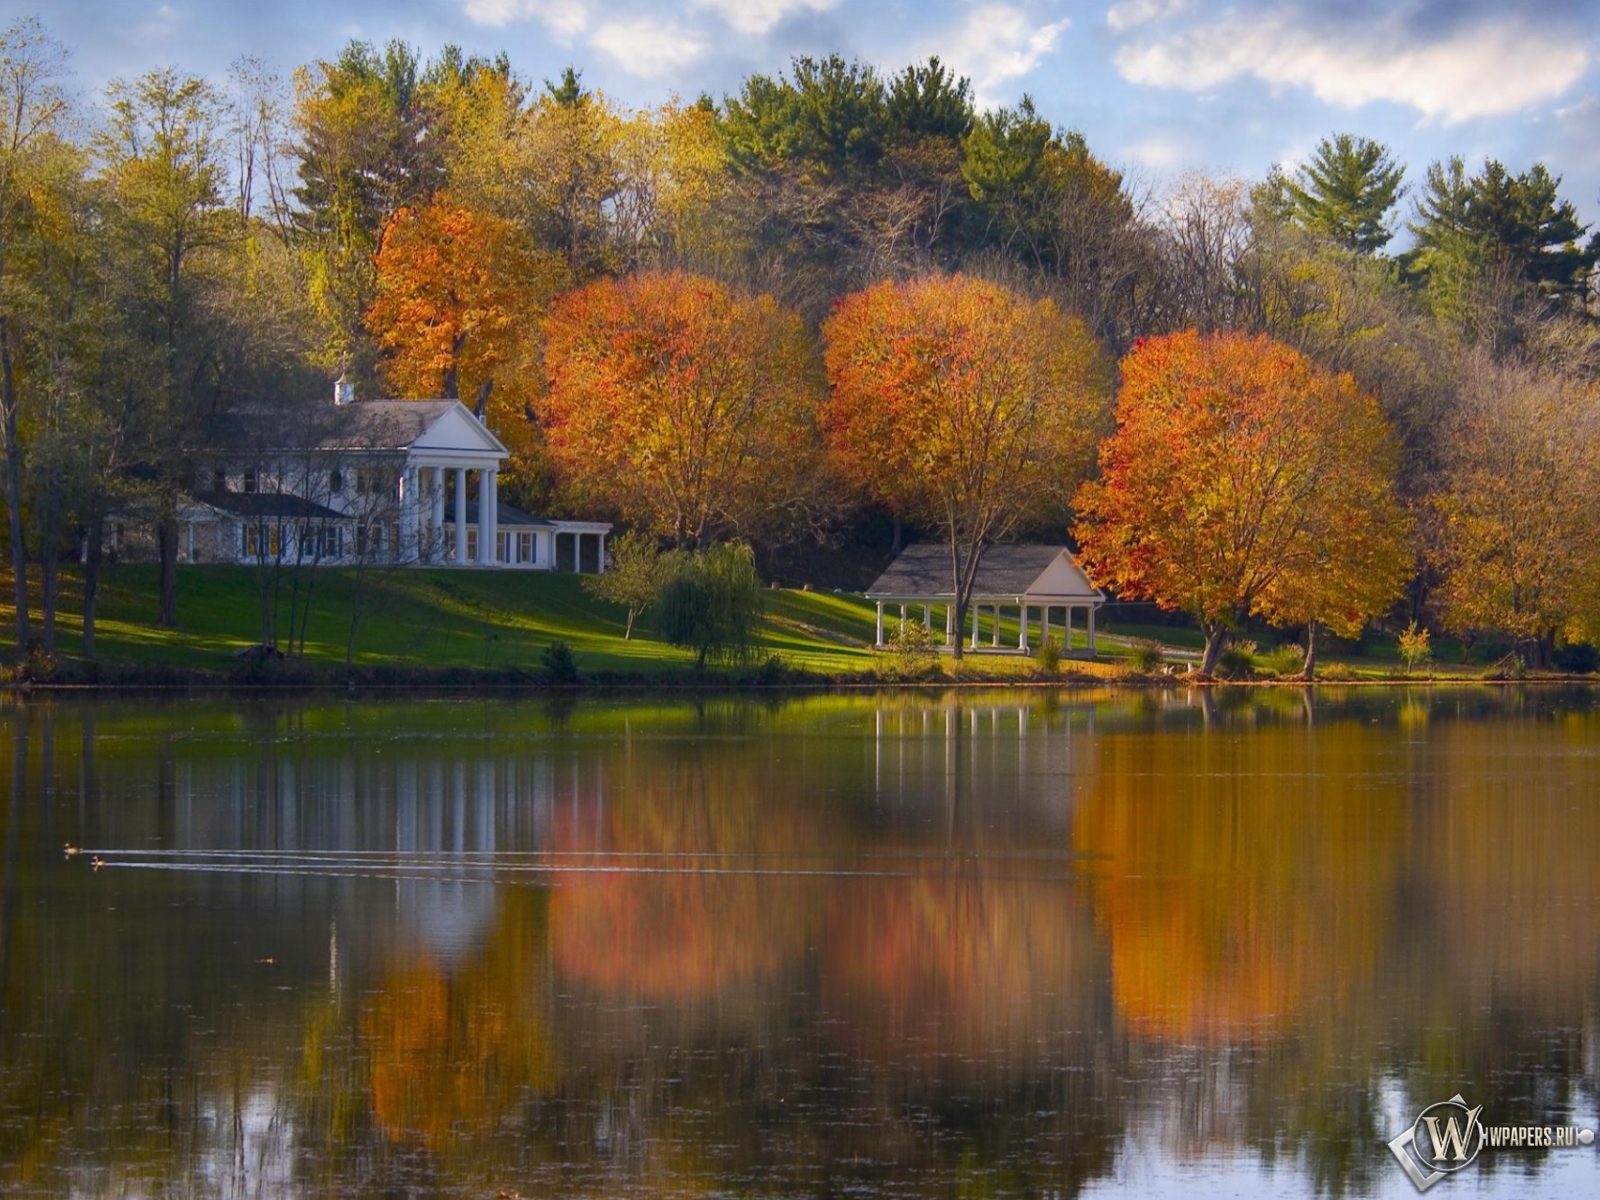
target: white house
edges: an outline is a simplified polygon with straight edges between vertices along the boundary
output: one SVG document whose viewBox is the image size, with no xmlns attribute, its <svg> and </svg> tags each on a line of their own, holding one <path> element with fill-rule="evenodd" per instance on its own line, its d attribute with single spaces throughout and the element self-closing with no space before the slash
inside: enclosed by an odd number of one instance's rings
<svg viewBox="0 0 1600 1200">
<path fill-rule="evenodd" d="M 242 419 L 239 430 L 197 474 L 192 500 L 180 513 L 181 559 L 190 562 L 258 563 L 271 561 L 503 567 L 596 573 L 605 570 L 608 523 L 539 518 L 498 501 L 498 472 L 509 452 L 480 419 L 458 400 L 354 400 L 352 390 L 340 383 L 332 408 L 320 408 L 303 419 L 301 436 L 280 436 L 277 445 L 263 445 L 258 431 L 272 418 Z"/>
</svg>

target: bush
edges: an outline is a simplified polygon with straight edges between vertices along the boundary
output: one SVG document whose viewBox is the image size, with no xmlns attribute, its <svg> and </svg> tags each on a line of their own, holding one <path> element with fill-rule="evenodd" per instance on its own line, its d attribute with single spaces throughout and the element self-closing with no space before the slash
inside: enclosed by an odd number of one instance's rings
<svg viewBox="0 0 1600 1200">
<path fill-rule="evenodd" d="M 1416 664 L 1429 662 L 1432 658 L 1432 650 L 1430 632 L 1425 628 L 1419 628 L 1415 620 L 1412 620 L 1406 629 L 1399 634 L 1398 639 L 1399 652 L 1406 665 L 1406 674 L 1410 675 Z"/>
<path fill-rule="evenodd" d="M 1600 670 L 1600 648 L 1588 643 L 1567 643 L 1555 650 L 1552 656 L 1552 663 L 1560 671 L 1575 674 L 1590 674 Z"/>
<path fill-rule="evenodd" d="M 1059 672 L 1063 656 L 1063 649 L 1060 639 L 1052 636 L 1045 639 L 1039 648 L 1038 661 L 1038 667 L 1042 673 L 1052 676 Z"/>
<path fill-rule="evenodd" d="M 1218 678 L 1230 680 L 1243 680 L 1252 678 L 1255 673 L 1255 663 L 1256 643 L 1252 641 L 1229 642 L 1220 654 L 1217 665 L 1216 674 Z"/>
<path fill-rule="evenodd" d="M 1288 677 L 1297 675 L 1304 669 L 1305 651 L 1300 645 L 1291 643 L 1280 646 L 1262 656 L 1262 662 L 1268 671 L 1277 677 Z"/>
<path fill-rule="evenodd" d="M 900 622 L 887 644 L 886 654 L 889 660 L 891 673 L 900 678 L 916 677 L 929 669 L 936 659 L 935 641 L 931 632 L 918 621 L 907 620 Z"/>
<path fill-rule="evenodd" d="M 1129 663 L 1132 669 L 1142 674 L 1154 674 L 1162 668 L 1165 662 L 1165 653 L 1163 645 L 1155 639 L 1137 639 L 1130 643 Z"/>
<path fill-rule="evenodd" d="M 559 685 L 567 685 L 576 684 L 579 680 L 579 674 L 574 656 L 569 645 L 561 640 L 555 640 L 542 653 L 541 660 L 548 682 Z"/>
</svg>

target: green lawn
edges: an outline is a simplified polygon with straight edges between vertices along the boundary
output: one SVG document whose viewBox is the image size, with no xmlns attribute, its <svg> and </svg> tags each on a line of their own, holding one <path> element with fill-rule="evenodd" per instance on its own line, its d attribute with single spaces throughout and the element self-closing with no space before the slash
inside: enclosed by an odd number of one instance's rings
<svg viewBox="0 0 1600 1200">
<path fill-rule="evenodd" d="M 646 614 L 629 642 L 622 639 L 626 612 L 587 596 L 577 576 L 542 572 L 427 569 L 369 572 L 360 579 L 350 570 L 325 568 L 303 573 L 301 588 L 312 588 L 304 658 L 314 666 L 336 667 L 344 663 L 353 596 L 362 588 L 365 614 L 357 631 L 354 658 L 359 667 L 495 670 L 539 670 L 542 652 L 556 639 L 570 645 L 582 673 L 636 677 L 682 676 L 693 667 L 693 654 L 655 640 Z M 103 570 L 97 650 L 102 664 L 225 672 L 237 667 L 236 651 L 259 643 L 262 636 L 261 578 L 252 567 L 180 566 L 177 630 L 156 627 L 157 571 L 155 565 L 109 565 Z M 776 588 L 768 592 L 759 659 L 776 652 L 788 666 L 831 677 L 863 676 L 884 665 L 870 647 L 874 634 L 874 607 L 859 595 Z M 1101 663 L 1071 662 L 1071 670 L 1113 674 L 1129 637 L 1154 637 L 1173 649 L 1198 650 L 1199 633 L 1180 627 L 1102 621 Z M 64 573 L 57 637 L 58 655 L 72 661 L 80 640 L 81 574 L 74 568 Z M 966 659 L 965 673 L 1000 680 L 1028 677 L 1036 662 L 1016 656 L 973 656 Z M 1372 657 L 1326 656 L 1364 674 L 1394 670 L 1393 644 L 1383 644 Z M 285 579 L 279 587 L 280 645 L 286 643 L 291 586 Z M 1000 645 L 1016 646 L 1015 618 L 1000 623 Z M 979 633 L 987 646 L 992 629 L 985 615 Z M 1080 619 L 1073 648 L 1085 643 Z M 11 622 L 9 606 L 0 607 L 0 621 Z"/>
</svg>

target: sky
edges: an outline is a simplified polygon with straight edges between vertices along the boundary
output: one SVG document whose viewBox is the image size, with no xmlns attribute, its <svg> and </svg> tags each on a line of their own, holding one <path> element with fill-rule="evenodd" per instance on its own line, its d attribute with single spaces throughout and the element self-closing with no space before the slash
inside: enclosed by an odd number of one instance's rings
<svg viewBox="0 0 1600 1200">
<path fill-rule="evenodd" d="M 76 87 L 91 101 L 109 80 L 168 65 L 221 79 L 234 59 L 254 54 L 287 79 L 298 65 L 335 55 L 350 40 L 406 40 L 429 56 L 449 42 L 485 56 L 506 51 L 519 75 L 535 83 L 577 66 L 585 83 L 630 108 L 707 92 L 721 99 L 752 72 L 781 73 L 795 56 L 838 52 L 891 71 L 934 54 L 970 78 L 981 106 L 1010 105 L 1029 93 L 1045 118 L 1083 133 L 1097 154 L 1155 193 L 1187 169 L 1258 178 L 1274 163 L 1297 164 L 1329 133 L 1351 132 L 1385 141 L 1419 184 L 1429 162 L 1459 153 L 1474 168 L 1491 156 L 1517 172 L 1540 160 L 1564 179 L 1562 191 L 1586 221 L 1600 222 L 1600 0 L 1234 0 L 664 0 L 49 0 L 0 0 L 0 22 L 36 15 L 68 49 Z"/>
</svg>

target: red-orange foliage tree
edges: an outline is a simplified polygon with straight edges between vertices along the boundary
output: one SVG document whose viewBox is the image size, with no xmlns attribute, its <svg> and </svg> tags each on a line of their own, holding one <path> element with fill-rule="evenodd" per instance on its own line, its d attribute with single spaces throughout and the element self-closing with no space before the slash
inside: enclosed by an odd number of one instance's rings
<svg viewBox="0 0 1600 1200">
<path fill-rule="evenodd" d="M 558 257 L 538 251 L 521 228 L 503 218 L 457 206 L 442 194 L 425 207 L 400 209 L 387 226 L 377 255 L 378 295 L 366 313 L 366 325 L 389 355 L 384 371 L 396 392 L 406 397 L 459 396 L 463 384 L 486 398 L 488 389 L 537 342 L 537 322 L 564 276 Z"/>
<path fill-rule="evenodd" d="M 1089 461 L 1108 406 L 1110 371 L 1098 346 L 1079 319 L 1062 315 L 1050 300 L 1028 301 L 998 285 L 955 274 L 880 284 L 840 300 L 824 326 L 830 395 L 822 413 L 825 442 L 844 474 L 898 514 L 943 530 L 950 546 L 956 629 L 962 629 L 982 551 L 1065 500 Z"/>
<path fill-rule="evenodd" d="M 1102 478 L 1079 489 L 1077 537 L 1090 574 L 1125 597 L 1144 597 L 1191 614 L 1207 636 L 1201 674 L 1211 675 L 1228 631 L 1252 612 L 1283 623 L 1322 622 L 1350 634 L 1397 598 L 1414 566 L 1410 524 L 1393 491 L 1398 445 L 1374 398 L 1358 389 L 1349 376 L 1329 374 L 1292 349 L 1262 336 L 1188 332 L 1140 341 L 1123 362 L 1116 432 L 1101 448 Z"/>
<path fill-rule="evenodd" d="M 679 546 L 700 546 L 719 533 L 753 533 L 800 501 L 814 467 L 816 384 L 808 341 L 801 320 L 766 295 L 754 296 L 706 278 L 680 273 L 646 272 L 618 280 L 604 279 L 559 297 L 544 324 L 547 391 L 538 403 L 551 459 L 564 481 L 591 502 L 676 541 Z"/>
</svg>

